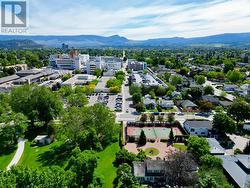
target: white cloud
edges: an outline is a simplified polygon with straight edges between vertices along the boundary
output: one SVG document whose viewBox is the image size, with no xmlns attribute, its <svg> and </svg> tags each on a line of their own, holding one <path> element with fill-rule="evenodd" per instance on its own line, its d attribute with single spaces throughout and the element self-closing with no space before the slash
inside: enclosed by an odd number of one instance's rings
<svg viewBox="0 0 250 188">
<path fill-rule="evenodd" d="M 147 5 L 139 7 L 129 6 L 113 10 L 103 8 L 86 4 L 80 4 L 75 2 L 78 0 L 71 0 L 72 4 L 65 1 L 53 0 L 49 1 L 45 0 L 38 0 L 30 2 L 30 20 L 30 34 L 59 34 L 63 35 L 70 34 L 82 34 L 111 35 L 118 34 L 133 39 L 141 39 L 180 36 L 188 37 L 201 36 L 221 33 L 238 32 L 250 32 L 250 0 L 239 0 L 223 1 L 219 0 L 206 3 L 170 4 L 163 1 L 158 1 L 152 5 Z"/>
</svg>

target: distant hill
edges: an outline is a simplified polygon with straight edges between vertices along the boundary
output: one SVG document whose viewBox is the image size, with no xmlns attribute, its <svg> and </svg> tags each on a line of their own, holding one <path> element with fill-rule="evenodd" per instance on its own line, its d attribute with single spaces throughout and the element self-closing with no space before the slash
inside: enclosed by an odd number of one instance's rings
<svg viewBox="0 0 250 188">
<path fill-rule="evenodd" d="M 40 48 L 44 47 L 40 44 L 37 44 L 37 43 L 31 40 L 23 40 L 14 39 L 10 40 L 0 40 L 0 48 L 5 48 L 12 49 L 10 48 L 17 49 L 28 49 L 36 48 Z"/>
<path fill-rule="evenodd" d="M 29 46 L 33 46 L 40 45 L 47 47 L 61 47 L 61 43 L 65 43 L 72 47 L 162 47 L 199 46 L 240 46 L 244 47 L 245 46 L 250 47 L 250 33 L 232 33 L 228 34 L 222 34 L 204 37 L 188 38 L 175 37 L 173 38 L 165 38 L 142 40 L 130 40 L 124 37 L 117 35 L 107 37 L 92 35 L 84 35 L 52 36 L 54 35 L 45 36 L 41 35 L 37 36 L 26 35 L 28 36 L 0 35 L 0 47 L 2 47 L 3 41 L 12 41 L 13 45 L 19 46 L 17 41 L 22 41 L 21 44 L 25 44 L 25 40 Z M 34 41 L 33 45 L 31 41 Z"/>
</svg>

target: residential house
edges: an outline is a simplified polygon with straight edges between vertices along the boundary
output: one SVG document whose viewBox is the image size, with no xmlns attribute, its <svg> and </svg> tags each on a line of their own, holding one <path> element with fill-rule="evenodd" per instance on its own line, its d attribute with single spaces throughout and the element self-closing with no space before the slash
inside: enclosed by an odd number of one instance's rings
<svg viewBox="0 0 250 188">
<path fill-rule="evenodd" d="M 46 145 L 52 143 L 52 139 L 47 135 L 39 135 L 33 140 L 39 145 Z"/>
<path fill-rule="evenodd" d="M 250 122 L 245 122 L 243 125 L 243 129 L 249 131 L 250 131 Z"/>
<path fill-rule="evenodd" d="M 135 177 L 139 179 L 139 181 L 143 184 L 148 184 L 153 186 L 151 187 L 166 187 L 169 181 L 167 176 L 165 175 L 167 171 L 168 166 L 170 165 L 169 161 L 157 160 L 147 160 L 143 162 L 139 162 L 137 161 L 133 162 L 133 173 Z M 190 175 L 197 172 L 197 165 L 195 164 L 194 163 L 191 169 L 187 169 L 186 172 L 189 176 Z"/>
<path fill-rule="evenodd" d="M 215 155 L 224 155 L 226 151 L 225 150 L 215 138 L 207 138 L 207 140 L 210 146 L 210 154 Z"/>
<path fill-rule="evenodd" d="M 219 103 L 219 98 L 215 97 L 217 96 L 209 95 L 204 95 L 203 97 L 202 95 L 202 100 L 207 101 L 215 105 L 218 105 Z"/>
<path fill-rule="evenodd" d="M 171 100 L 163 100 L 163 99 L 159 101 L 159 106 L 164 109 L 173 109 L 174 107 L 174 102 Z"/>
<path fill-rule="evenodd" d="M 166 184 L 166 181 L 164 177 L 165 169 L 167 165 L 167 162 L 162 160 L 147 160 L 143 162 L 133 162 L 133 172 L 135 177 L 138 178 L 141 183 L 152 183 L 161 182 L 163 186 L 164 185 Z"/>
<path fill-rule="evenodd" d="M 155 109 L 156 107 L 156 103 L 155 99 L 151 99 L 148 97 L 146 97 L 143 102 L 146 108 L 149 109 Z"/>
<path fill-rule="evenodd" d="M 181 100 L 182 97 L 181 92 L 174 91 L 171 95 L 171 98 L 174 99 L 180 98 Z"/>
<path fill-rule="evenodd" d="M 227 101 L 219 101 L 219 105 L 220 105 L 225 108 L 229 107 L 232 103 L 233 102 Z"/>
<path fill-rule="evenodd" d="M 231 93 L 235 92 L 239 90 L 239 86 L 230 84 L 224 84 L 223 87 L 224 87 L 224 91 L 230 93 Z"/>
<path fill-rule="evenodd" d="M 241 86 L 242 94 L 243 96 L 247 96 L 250 95 L 250 84 L 245 84 Z"/>
<path fill-rule="evenodd" d="M 183 110 L 184 109 L 188 111 L 196 110 L 198 107 L 196 104 L 189 100 L 185 100 L 181 102 L 181 106 Z"/>
<path fill-rule="evenodd" d="M 212 122 L 208 120 L 187 120 L 182 124 L 184 125 L 184 129 L 186 130 L 188 134 L 193 135 L 204 136 L 208 136 L 210 132 L 212 129 Z"/>
<path fill-rule="evenodd" d="M 220 155 L 222 156 L 217 156 L 222 159 L 223 163 L 222 164 L 223 168 L 234 187 L 241 188 L 247 188 L 249 187 L 250 177 L 250 155 L 236 155 L 232 156 L 228 155 Z"/>
</svg>

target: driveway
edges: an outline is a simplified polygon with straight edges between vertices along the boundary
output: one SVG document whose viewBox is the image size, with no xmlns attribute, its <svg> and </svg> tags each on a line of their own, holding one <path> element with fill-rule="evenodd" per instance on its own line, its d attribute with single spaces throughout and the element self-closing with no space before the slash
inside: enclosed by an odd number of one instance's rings
<svg viewBox="0 0 250 188">
<path fill-rule="evenodd" d="M 214 89 L 214 93 L 216 96 L 220 96 L 223 91 L 219 89 L 216 88 L 216 83 L 212 82 L 207 80 L 204 85 L 205 86 L 212 86 Z M 234 100 L 236 97 L 234 95 L 230 94 L 227 93 L 225 97 L 226 98 L 231 101 L 235 101 Z"/>
<path fill-rule="evenodd" d="M 227 153 L 232 155 L 234 154 L 234 150 L 238 148 L 242 151 L 243 151 L 247 144 L 249 140 L 250 139 L 245 138 L 241 136 L 239 136 L 232 134 L 234 135 L 228 135 L 230 138 L 235 144 L 232 149 L 230 149 L 226 150 Z"/>
<path fill-rule="evenodd" d="M 7 170 L 10 170 L 12 166 L 15 166 L 19 161 L 23 153 L 25 145 L 26 140 L 22 139 L 19 139 L 18 142 L 18 147 L 16 152 L 12 160 L 7 167 Z"/>
</svg>

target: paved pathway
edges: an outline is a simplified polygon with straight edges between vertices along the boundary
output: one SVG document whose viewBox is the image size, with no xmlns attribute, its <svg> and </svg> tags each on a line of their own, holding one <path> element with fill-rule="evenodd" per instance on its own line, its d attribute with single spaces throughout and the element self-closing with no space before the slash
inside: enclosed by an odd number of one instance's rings
<svg viewBox="0 0 250 188">
<path fill-rule="evenodd" d="M 232 149 L 228 149 L 226 150 L 227 154 L 232 155 L 234 154 L 234 150 L 238 148 L 239 149 L 242 151 L 243 151 L 249 141 L 250 140 L 241 136 L 236 135 L 232 134 L 234 135 L 229 135 L 228 133 L 228 135 L 230 138 L 235 144 Z"/>
<path fill-rule="evenodd" d="M 25 145 L 26 140 L 22 139 L 19 139 L 18 142 L 18 147 L 16 152 L 12 160 L 7 167 L 7 170 L 10 170 L 12 166 L 15 166 L 19 161 L 23 153 Z"/>
<path fill-rule="evenodd" d="M 139 149 L 147 150 L 145 149 L 150 148 L 157 148 L 159 150 L 159 154 L 156 156 L 147 156 L 154 160 L 158 159 L 156 158 L 161 158 L 162 160 L 170 155 L 172 155 L 175 151 L 176 153 L 176 149 L 171 146 L 167 146 L 167 144 L 162 142 L 161 143 L 159 139 L 154 142 L 155 143 L 147 142 L 145 146 L 139 147 L 138 148 L 136 143 L 127 143 L 124 148 L 130 152 L 137 154 L 139 153 Z"/>
</svg>

